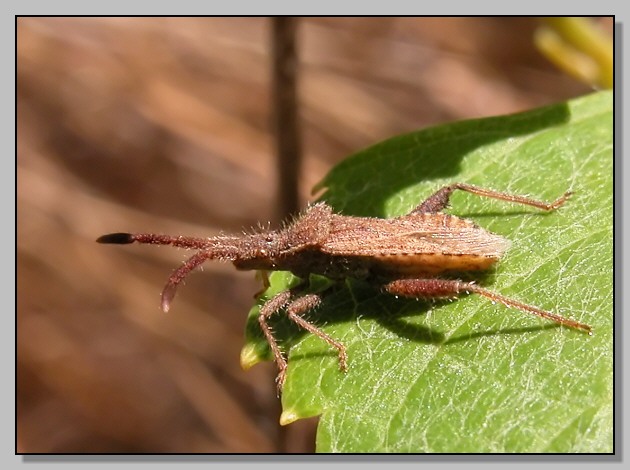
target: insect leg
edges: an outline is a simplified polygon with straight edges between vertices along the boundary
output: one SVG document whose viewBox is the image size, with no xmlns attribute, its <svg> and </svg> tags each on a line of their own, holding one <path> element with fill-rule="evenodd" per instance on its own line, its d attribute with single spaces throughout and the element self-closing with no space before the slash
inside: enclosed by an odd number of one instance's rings
<svg viewBox="0 0 630 470">
<path fill-rule="evenodd" d="M 259 270 L 257 271 L 256 272 L 256 278 L 261 280 L 263 285 L 262 286 L 260 290 L 254 294 L 254 299 L 258 299 L 270 286 L 270 282 L 269 275 L 270 271 L 264 270 Z"/>
<path fill-rule="evenodd" d="M 449 200 L 452 193 L 458 189 L 482 196 L 535 207 L 547 211 L 554 210 L 563 205 L 571 194 L 570 190 L 552 203 L 548 203 L 523 196 L 510 194 L 482 188 L 473 185 L 462 183 L 457 183 L 443 187 L 428 198 L 414 209 L 410 214 L 419 213 L 434 213 L 439 212 L 448 206 Z"/>
<path fill-rule="evenodd" d="M 316 294 L 307 294 L 293 301 L 287 308 L 287 314 L 289 318 L 299 326 L 322 339 L 338 351 L 339 367 L 343 372 L 347 372 L 347 355 L 345 346 L 331 337 L 299 315 L 318 306 L 321 302 L 320 296 Z"/>
<path fill-rule="evenodd" d="M 294 291 L 288 290 L 278 294 L 266 302 L 261 308 L 258 317 L 258 322 L 263 333 L 268 342 L 278 367 L 278 376 L 276 379 L 276 384 L 278 388 L 278 395 L 282 391 L 282 387 L 286 378 L 287 368 L 287 362 L 267 322 L 268 318 L 286 305 L 287 316 L 295 323 L 309 332 L 319 337 L 325 341 L 338 351 L 339 355 L 339 368 L 344 372 L 348 369 L 346 347 L 300 316 L 304 313 L 318 306 L 321 302 L 321 298 L 316 294 L 308 294 L 291 301 Z"/>
<path fill-rule="evenodd" d="M 444 298 L 455 297 L 460 294 L 465 293 L 475 293 L 483 296 L 495 302 L 499 302 L 506 306 L 539 316 L 565 326 L 585 331 L 591 334 L 592 329 L 590 326 L 517 301 L 500 295 L 479 286 L 473 283 L 455 280 L 433 279 L 403 279 L 390 282 L 384 286 L 385 290 L 393 294 L 409 297 L 438 298 Z"/>
<path fill-rule="evenodd" d="M 258 317 L 260 326 L 266 339 L 269 344 L 279 371 L 276 381 L 279 395 L 283 387 L 286 377 L 287 361 L 279 346 L 267 321 L 269 317 L 281 309 L 286 306 L 286 310 L 288 318 L 302 328 L 319 337 L 338 350 L 339 363 L 340 369 L 345 372 L 347 369 L 347 355 L 345 346 L 331 337 L 309 322 L 300 316 L 304 313 L 318 306 L 321 302 L 320 296 L 316 294 L 309 294 L 290 300 L 296 290 L 288 290 L 280 293 L 269 300 L 262 306 Z"/>
<path fill-rule="evenodd" d="M 260 309 L 258 320 L 262 331 L 271 349 L 279 371 L 276 381 L 279 395 L 284 383 L 286 373 L 287 363 L 281 350 L 280 349 L 271 329 L 266 320 L 276 312 L 283 308 L 291 299 L 292 293 L 289 289 L 276 295 L 267 301 Z"/>
</svg>

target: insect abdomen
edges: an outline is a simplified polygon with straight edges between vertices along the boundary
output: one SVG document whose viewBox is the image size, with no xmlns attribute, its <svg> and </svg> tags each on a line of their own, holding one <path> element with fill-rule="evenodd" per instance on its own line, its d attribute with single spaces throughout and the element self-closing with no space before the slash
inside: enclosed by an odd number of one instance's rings
<svg viewBox="0 0 630 470">
<path fill-rule="evenodd" d="M 450 271 L 480 271 L 488 269 L 497 262 L 499 258 L 494 256 L 485 256 L 465 254 L 435 253 L 422 253 L 414 254 L 378 255 L 373 257 L 374 265 L 372 271 L 387 273 L 397 273 L 405 275 L 422 274 L 437 274 Z"/>
</svg>

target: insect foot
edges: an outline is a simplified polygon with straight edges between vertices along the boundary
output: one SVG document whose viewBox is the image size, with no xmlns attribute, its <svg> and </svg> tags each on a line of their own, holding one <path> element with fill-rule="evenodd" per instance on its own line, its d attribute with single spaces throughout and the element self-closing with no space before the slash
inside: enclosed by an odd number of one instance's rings
<svg viewBox="0 0 630 470">
<path fill-rule="evenodd" d="M 454 183 L 440 189 L 406 215 L 389 219 L 347 216 L 333 213 L 332 208 L 323 202 L 311 205 L 298 217 L 280 229 L 239 236 L 220 236 L 205 238 L 151 234 L 113 233 L 99 237 L 96 242 L 111 244 L 140 244 L 166 245 L 195 250 L 194 254 L 171 274 L 162 292 L 161 308 L 168 312 L 178 287 L 188 274 L 207 260 L 230 261 L 239 270 L 288 271 L 305 280 L 312 274 L 318 274 L 337 282 L 350 278 L 366 280 L 394 295 L 421 298 L 453 298 L 464 293 L 475 293 L 491 300 L 563 325 L 591 333 L 590 326 L 505 297 L 471 283 L 451 279 L 454 272 L 487 270 L 498 262 L 509 245 L 509 241 L 478 226 L 472 221 L 441 212 L 449 205 L 450 196 L 456 189 L 476 195 L 528 206 L 549 212 L 563 206 L 571 194 L 567 192 L 550 204 L 524 196 L 504 193 L 463 183 Z M 275 295 L 261 307 L 258 321 L 278 366 L 277 387 L 281 390 L 286 379 L 287 362 L 267 322 L 271 315 L 284 310 L 289 319 L 303 329 L 317 336 L 337 351 L 340 370 L 347 371 L 347 354 L 345 346 L 303 318 L 303 314 L 318 307 L 322 298 L 315 294 L 305 294 L 297 287 Z"/>
</svg>

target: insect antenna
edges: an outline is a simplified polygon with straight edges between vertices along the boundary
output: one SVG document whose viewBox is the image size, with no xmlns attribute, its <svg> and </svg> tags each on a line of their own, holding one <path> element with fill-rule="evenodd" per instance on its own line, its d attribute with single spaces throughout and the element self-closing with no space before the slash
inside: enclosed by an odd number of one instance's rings
<svg viewBox="0 0 630 470">
<path fill-rule="evenodd" d="M 95 240 L 99 243 L 110 244 L 130 244 L 135 242 L 143 244 L 168 245 L 188 249 L 200 250 L 187 260 L 171 274 L 161 294 L 161 307 L 163 311 L 167 312 L 174 297 L 178 286 L 188 274 L 208 259 L 234 260 L 239 256 L 240 250 L 239 245 L 242 239 L 238 237 L 220 236 L 208 238 L 201 238 L 182 236 L 174 236 L 143 233 L 135 234 L 118 232 L 104 235 Z"/>
<path fill-rule="evenodd" d="M 213 238 L 200 238 L 184 236 L 174 236 L 145 233 L 130 234 L 132 233 L 112 233 L 101 236 L 96 240 L 98 243 L 111 244 L 130 244 L 136 242 L 143 244 L 166 245 L 189 249 L 204 249 L 216 244 Z"/>
<path fill-rule="evenodd" d="M 212 256 L 212 253 L 208 251 L 200 251 L 187 260 L 177 269 L 172 273 L 161 293 L 161 307 L 164 312 L 169 312 L 171 302 L 175 296 L 178 285 L 181 283 L 188 274 Z"/>
</svg>

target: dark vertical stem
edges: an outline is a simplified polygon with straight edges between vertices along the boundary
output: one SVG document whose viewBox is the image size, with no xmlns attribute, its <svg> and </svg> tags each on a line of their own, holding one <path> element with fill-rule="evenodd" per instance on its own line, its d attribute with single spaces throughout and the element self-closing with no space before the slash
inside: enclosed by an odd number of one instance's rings
<svg viewBox="0 0 630 470">
<path fill-rule="evenodd" d="M 273 90 L 273 117 L 277 152 L 278 182 L 277 194 L 278 202 L 276 215 L 279 220 L 285 219 L 287 215 L 296 213 L 299 209 L 298 179 L 301 161 L 301 142 L 299 128 L 298 104 L 296 87 L 297 63 L 296 42 L 295 38 L 298 19 L 293 17 L 272 17 Z"/>
<path fill-rule="evenodd" d="M 298 19 L 291 17 L 272 17 L 272 21 L 273 99 L 272 104 L 273 122 L 277 156 L 278 181 L 276 193 L 277 201 L 275 216 L 277 223 L 285 219 L 290 214 L 295 214 L 299 209 L 298 179 L 301 160 L 301 141 L 299 133 L 297 93 L 296 88 L 297 60 L 295 34 Z M 287 431 L 283 426 L 278 425 L 277 432 L 277 451 L 283 453 L 288 452 Z M 280 401 L 276 400 L 277 406 L 270 410 L 274 415 L 275 422 L 281 410 Z"/>
</svg>

